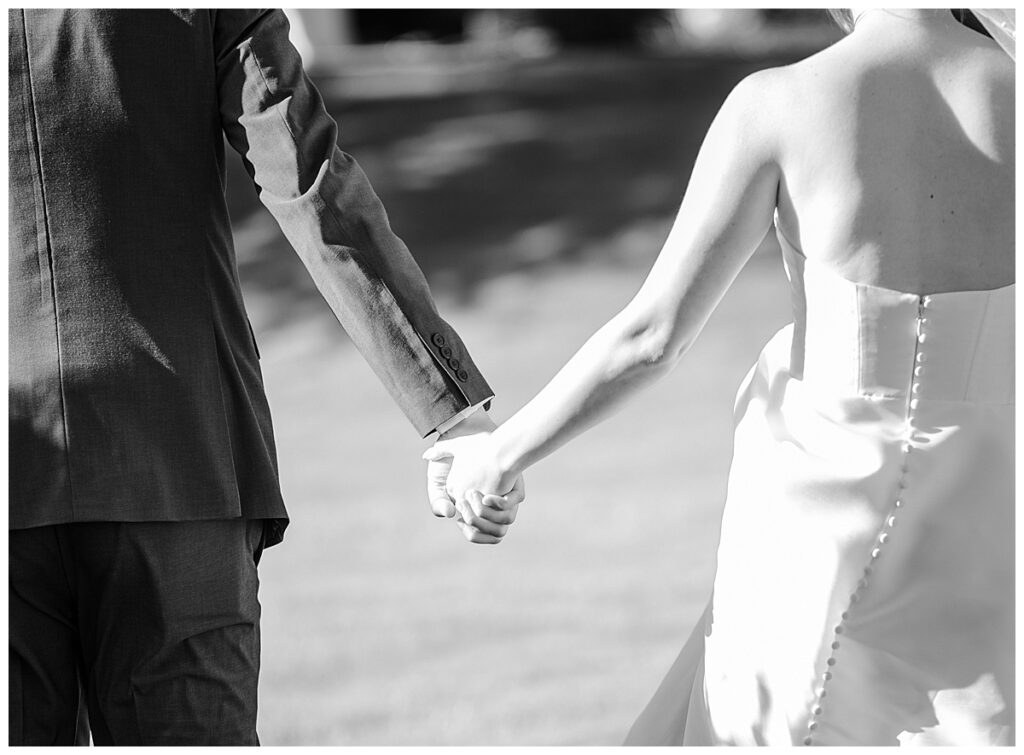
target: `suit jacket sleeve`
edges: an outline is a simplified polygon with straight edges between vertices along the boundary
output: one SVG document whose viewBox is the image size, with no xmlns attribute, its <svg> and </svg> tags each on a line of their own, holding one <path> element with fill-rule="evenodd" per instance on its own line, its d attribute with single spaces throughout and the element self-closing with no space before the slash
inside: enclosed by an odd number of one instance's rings
<svg viewBox="0 0 1024 755">
<path fill-rule="evenodd" d="M 288 39 L 288 22 L 282 11 L 212 10 L 221 122 L 229 143 L 242 157 L 261 198 L 312 275 L 313 280 L 365 358 L 422 437 L 465 408 L 490 398 L 492 393 L 455 331 L 439 316 L 422 273 L 403 242 L 392 232 L 384 209 L 359 165 L 336 146 L 337 125 L 326 111 L 319 93 L 302 70 L 300 57 Z"/>
</svg>

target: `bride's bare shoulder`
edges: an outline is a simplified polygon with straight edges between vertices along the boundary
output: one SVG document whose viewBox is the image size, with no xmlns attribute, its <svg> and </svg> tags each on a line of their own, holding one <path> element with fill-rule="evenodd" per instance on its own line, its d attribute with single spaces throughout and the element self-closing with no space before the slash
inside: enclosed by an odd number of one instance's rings
<svg viewBox="0 0 1024 755">
<path fill-rule="evenodd" d="M 746 151 L 758 151 L 776 156 L 792 130 L 793 121 L 808 109 L 810 102 L 819 98 L 822 89 L 814 72 L 819 63 L 809 58 L 796 63 L 757 70 L 741 79 L 731 91 L 723 104 L 718 116 L 719 121 L 733 124 L 733 129 Z"/>
<path fill-rule="evenodd" d="M 758 70 L 742 78 L 730 92 L 723 106 L 723 110 L 742 111 L 745 117 L 761 120 L 772 117 L 780 108 L 780 104 L 790 91 L 792 84 L 791 66 L 777 66 Z"/>
<path fill-rule="evenodd" d="M 744 78 L 733 91 L 732 97 L 756 101 L 767 112 L 774 112 L 784 116 L 797 103 L 806 101 L 806 97 L 814 94 L 814 90 L 833 85 L 837 75 L 848 74 L 856 52 L 848 49 L 844 39 L 801 60 L 785 65 L 758 70 Z"/>
</svg>

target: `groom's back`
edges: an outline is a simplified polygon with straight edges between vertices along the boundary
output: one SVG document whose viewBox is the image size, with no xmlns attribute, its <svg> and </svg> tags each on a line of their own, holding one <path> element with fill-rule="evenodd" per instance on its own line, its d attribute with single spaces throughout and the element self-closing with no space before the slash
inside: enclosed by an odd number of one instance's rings
<svg viewBox="0 0 1024 755">
<path fill-rule="evenodd" d="M 1014 151 L 1013 112 L 1013 65 L 1008 56 L 979 34 L 953 24 L 914 22 L 875 10 L 865 15 L 856 33 L 826 51 L 788 69 L 787 112 L 781 122 L 783 187 L 780 203 L 784 225 L 798 234 L 804 253 L 828 263 L 848 278 L 907 291 L 932 291 L 997 287 L 1013 281 Z"/>
<path fill-rule="evenodd" d="M 276 515 L 281 509 L 269 418 L 253 342 L 238 287 L 223 187 L 223 135 L 218 101 L 214 11 L 66 10 L 9 11 L 9 204 L 10 419 L 12 462 L 10 526 L 29 527 L 66 520 L 234 518 L 248 508 Z M 231 455 L 246 459 L 246 474 L 236 480 Z"/>
</svg>

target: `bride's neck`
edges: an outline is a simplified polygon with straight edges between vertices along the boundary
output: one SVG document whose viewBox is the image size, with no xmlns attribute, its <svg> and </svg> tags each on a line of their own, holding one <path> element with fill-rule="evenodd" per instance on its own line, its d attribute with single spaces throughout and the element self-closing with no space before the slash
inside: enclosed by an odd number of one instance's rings
<svg viewBox="0 0 1024 755">
<path fill-rule="evenodd" d="M 950 25 L 956 21 L 949 9 L 899 9 L 859 8 L 855 7 L 850 9 L 853 20 L 856 28 L 866 25 L 872 25 L 903 22 L 918 25 Z"/>
</svg>

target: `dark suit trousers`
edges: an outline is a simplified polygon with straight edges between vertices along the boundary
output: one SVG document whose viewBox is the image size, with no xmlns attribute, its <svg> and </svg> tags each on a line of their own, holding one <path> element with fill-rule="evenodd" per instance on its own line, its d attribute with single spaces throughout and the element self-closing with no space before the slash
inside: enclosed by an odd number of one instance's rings
<svg viewBox="0 0 1024 755">
<path fill-rule="evenodd" d="M 255 745 L 260 639 L 257 565 L 263 546 L 263 520 L 74 523 L 9 531 L 9 683 L 10 745 L 71 745 L 83 739 L 86 714 L 95 744 L 130 745 Z"/>
</svg>

